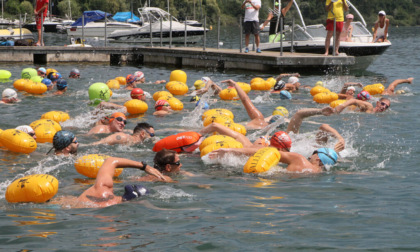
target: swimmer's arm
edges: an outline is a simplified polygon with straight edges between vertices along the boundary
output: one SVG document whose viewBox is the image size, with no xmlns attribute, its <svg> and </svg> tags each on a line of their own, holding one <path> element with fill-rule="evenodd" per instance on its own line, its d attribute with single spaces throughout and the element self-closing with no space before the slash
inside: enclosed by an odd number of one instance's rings
<svg viewBox="0 0 420 252">
<path fill-rule="evenodd" d="M 109 102 L 103 102 L 105 101 L 101 102 L 98 106 L 99 109 L 120 109 L 124 112 L 122 113 L 127 113 L 127 110 L 125 106 Z"/>
<path fill-rule="evenodd" d="M 369 111 L 373 109 L 373 106 L 368 102 L 363 101 L 355 99 L 351 99 L 341 104 L 334 109 L 335 113 L 340 113 L 347 107 L 351 105 L 355 105 L 360 108 L 361 111 Z"/>
<path fill-rule="evenodd" d="M 346 82 L 343 86 L 342 90 L 341 90 L 340 94 L 345 94 L 347 90 L 348 87 L 353 86 L 357 86 L 362 88 L 363 87 L 362 83 L 356 82 Z"/>
<path fill-rule="evenodd" d="M 255 154 L 260 148 L 250 147 L 246 147 L 248 148 L 221 148 L 211 152 L 209 155 L 209 157 L 210 159 L 222 157 L 227 154 L 240 155 L 251 156 Z"/>
<path fill-rule="evenodd" d="M 202 135 L 205 135 L 213 132 L 217 132 L 220 134 L 229 136 L 240 142 L 241 142 L 244 147 L 248 147 L 253 145 L 246 136 L 242 135 L 242 134 L 231 129 L 218 123 L 213 122 L 198 132 Z"/>
<path fill-rule="evenodd" d="M 345 142 L 344 138 L 340 135 L 338 131 L 329 125 L 327 124 L 322 124 L 319 129 L 322 132 L 331 134 L 332 136 L 338 140 L 338 143 L 336 144 L 334 149 L 337 153 L 345 149 Z M 317 142 L 320 144 L 322 144 L 318 142 L 318 138 L 317 137 Z"/>
<path fill-rule="evenodd" d="M 95 145 L 106 144 L 110 145 L 121 144 L 127 144 L 129 141 L 129 139 L 127 135 L 123 133 L 116 133 L 103 139 L 99 141 L 93 143 L 90 145 Z"/>
<path fill-rule="evenodd" d="M 345 93 L 347 91 L 343 91 L 345 92 L 343 93 L 336 94 L 338 95 L 338 99 L 347 99 L 347 95 Z"/>
<path fill-rule="evenodd" d="M 298 73 L 281 73 L 283 74 L 279 74 L 276 78 L 276 81 L 278 81 L 282 79 L 284 77 L 292 77 L 292 76 L 296 77 L 300 77 L 300 74 Z"/>
<path fill-rule="evenodd" d="M 323 115 L 327 116 L 331 114 L 326 108 L 322 109 L 310 108 L 306 108 L 298 111 L 296 113 L 291 119 L 286 132 L 288 133 L 291 132 L 295 133 L 299 133 L 299 130 L 304 118 L 305 118 L 316 115 Z"/>
</svg>

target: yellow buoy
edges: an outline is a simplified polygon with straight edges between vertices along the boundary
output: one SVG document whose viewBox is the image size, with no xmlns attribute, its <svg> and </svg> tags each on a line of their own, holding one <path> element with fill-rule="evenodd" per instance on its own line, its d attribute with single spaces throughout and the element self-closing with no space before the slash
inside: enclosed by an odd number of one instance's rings
<svg viewBox="0 0 420 252">
<path fill-rule="evenodd" d="M 68 113 L 61 111 L 49 111 L 51 112 L 44 113 L 41 117 L 41 119 L 49 119 L 54 121 L 58 123 L 66 121 L 69 119 L 70 119 L 70 117 Z"/>
<path fill-rule="evenodd" d="M 329 90 L 328 89 L 323 87 L 324 86 L 317 86 L 313 87 L 310 91 L 311 95 L 314 96 L 319 93 L 325 92 L 329 92 Z"/>
<path fill-rule="evenodd" d="M 363 89 L 365 91 L 369 92 L 370 95 L 373 95 L 382 94 L 382 93 L 385 89 L 384 85 L 380 84 L 382 83 L 376 83 L 378 84 L 373 84 L 365 86 Z"/>
<path fill-rule="evenodd" d="M 279 106 L 277 107 L 276 107 L 272 114 L 273 115 L 280 115 L 286 117 L 288 117 L 289 113 L 287 109 L 285 107 Z"/>
<path fill-rule="evenodd" d="M 244 167 L 244 172 L 247 173 L 256 173 L 265 172 L 269 170 L 273 166 L 277 165 L 281 157 L 281 155 L 277 148 L 271 147 L 266 147 L 259 150 L 251 157 L 248 160 Z"/>
<path fill-rule="evenodd" d="M 234 115 L 233 114 L 230 110 L 221 108 L 214 108 L 216 109 L 211 109 L 203 113 L 202 118 L 203 121 L 207 116 L 218 115 L 224 115 L 228 117 L 233 120 L 234 119 Z"/>
<path fill-rule="evenodd" d="M 214 135 L 209 137 L 208 137 L 200 144 L 199 149 L 200 151 L 208 145 L 223 141 L 236 141 L 235 139 L 229 136 L 223 135 Z"/>
<path fill-rule="evenodd" d="M 126 85 L 126 78 L 121 76 L 115 78 L 119 83 L 121 85 Z"/>
<path fill-rule="evenodd" d="M 201 80 L 197 80 L 196 82 L 195 80 L 194 86 L 196 90 L 198 90 L 205 87 L 206 84 Z"/>
<path fill-rule="evenodd" d="M 153 94 L 153 98 L 156 102 L 157 101 L 159 97 L 164 96 L 168 96 L 173 97 L 173 96 L 170 92 L 166 91 L 158 91 Z"/>
<path fill-rule="evenodd" d="M 171 72 L 170 77 L 170 82 L 172 81 L 176 81 L 181 82 L 185 84 L 187 83 L 187 75 L 184 71 L 180 70 L 175 70 Z"/>
<path fill-rule="evenodd" d="M 74 164 L 77 172 L 81 174 L 90 178 L 96 178 L 98 172 L 103 163 L 109 156 L 105 155 L 97 154 L 89 154 L 91 155 L 86 155 L 79 158 Z M 121 168 L 117 168 L 119 169 L 115 169 L 114 177 L 117 177 L 122 173 L 123 169 Z"/>
<path fill-rule="evenodd" d="M 240 133 L 245 136 L 247 132 L 245 126 L 237 123 L 231 123 L 230 125 L 226 125 L 226 126 L 235 131 Z"/>
<path fill-rule="evenodd" d="M 183 95 L 187 93 L 188 91 L 188 87 L 185 83 L 177 81 L 171 81 L 166 84 L 166 89 L 173 95 Z"/>
<path fill-rule="evenodd" d="M 203 126 L 205 127 L 210 124 L 214 122 L 218 123 L 223 124 L 226 122 L 228 122 L 232 123 L 233 121 L 232 119 L 226 116 L 218 114 L 212 114 L 214 115 L 207 116 L 203 121 Z"/>
<path fill-rule="evenodd" d="M 238 94 L 235 88 L 227 88 L 220 91 L 219 96 L 222 100 L 237 100 L 239 99 Z"/>
<path fill-rule="evenodd" d="M 112 80 L 108 80 L 106 84 L 107 84 L 107 86 L 111 89 L 120 89 L 120 85 L 119 81 L 115 79 L 110 79 Z"/>
<path fill-rule="evenodd" d="M 266 91 L 271 89 L 272 87 L 270 83 L 261 78 L 253 78 L 255 79 L 251 80 L 251 89 L 254 90 L 264 90 Z"/>
<path fill-rule="evenodd" d="M 25 86 L 28 82 L 28 80 L 26 79 L 20 79 L 16 80 L 13 84 L 14 88 L 19 91 L 23 91 L 25 90 Z"/>
<path fill-rule="evenodd" d="M 243 144 L 235 140 L 233 141 L 222 141 L 218 142 L 208 145 L 201 150 L 200 155 L 201 157 L 204 156 L 213 151 L 222 148 L 243 148 Z"/>
<path fill-rule="evenodd" d="M 345 100 L 339 99 L 341 100 L 336 100 L 331 102 L 330 105 L 330 107 L 334 108 L 344 103 L 345 102 L 347 101 Z"/>
<path fill-rule="evenodd" d="M 272 89 L 276 83 L 276 79 L 272 77 L 269 78 L 265 81 L 268 82 L 271 86 Z"/>
<path fill-rule="evenodd" d="M 322 92 L 324 93 L 319 93 L 314 96 L 313 95 L 313 100 L 318 103 L 323 104 L 328 104 L 338 99 L 338 95 L 336 93 L 332 92 Z"/>
<path fill-rule="evenodd" d="M 57 132 L 52 124 L 48 123 L 41 123 L 43 124 L 38 124 L 33 128 L 36 136 L 36 142 L 40 143 L 44 143 L 47 142 L 51 143 L 53 142 L 53 138 L 56 133 Z"/>
<path fill-rule="evenodd" d="M 249 84 L 242 82 L 237 82 L 237 83 L 240 87 L 241 89 L 245 91 L 245 93 L 249 93 L 251 91 L 251 87 L 250 84 Z"/>
<path fill-rule="evenodd" d="M 12 182 L 7 188 L 5 197 L 8 202 L 13 203 L 26 203 L 30 202 L 37 203 L 42 203 L 47 201 L 54 197 L 58 190 L 59 184 L 58 180 L 54 177 L 50 175 L 44 174 L 34 174 L 36 175 L 31 175 L 20 178 Z"/>
<path fill-rule="evenodd" d="M 123 105 L 127 108 L 127 112 L 131 114 L 141 114 L 145 113 L 148 109 L 148 104 L 143 101 L 137 99 L 133 99 L 128 101 Z"/>
<path fill-rule="evenodd" d="M 47 123 L 52 125 L 56 131 L 60 131 L 62 129 L 60 125 L 60 124 L 53 120 L 47 119 L 40 119 L 38 120 L 37 120 L 31 123 L 30 126 L 33 130 L 38 125 Z"/>
<path fill-rule="evenodd" d="M 24 87 L 24 91 L 31 94 L 42 94 L 46 92 L 47 91 L 47 87 L 45 84 L 38 82 L 28 81 L 26 85 Z"/>
<path fill-rule="evenodd" d="M 3 145 L 1 141 L 1 137 L 0 139 L 0 147 L 3 147 Z M 0 129 L 0 136 L 1 134 L 3 131 L 4 130 Z"/>
<path fill-rule="evenodd" d="M 9 129 L 2 131 L 0 134 L 0 143 L 6 148 L 11 151 L 15 152 L 28 154 L 31 153 L 36 150 L 37 146 L 37 144 L 33 137 L 32 137 L 28 134 L 22 131 L 14 129 Z"/>
<path fill-rule="evenodd" d="M 168 101 L 170 105 L 172 110 L 176 110 L 178 111 L 182 110 L 184 106 L 182 102 L 178 99 L 174 97 L 172 97 L 166 100 Z"/>
</svg>

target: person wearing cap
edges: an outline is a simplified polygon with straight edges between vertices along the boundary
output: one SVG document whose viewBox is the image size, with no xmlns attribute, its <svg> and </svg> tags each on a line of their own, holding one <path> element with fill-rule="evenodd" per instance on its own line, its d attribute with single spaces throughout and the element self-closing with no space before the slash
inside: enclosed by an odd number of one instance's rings
<svg viewBox="0 0 420 252">
<path fill-rule="evenodd" d="M 267 18 L 261 26 L 260 28 L 262 32 L 263 31 L 266 25 L 270 22 L 269 37 L 269 42 L 271 43 L 276 41 L 277 43 L 276 35 L 281 29 L 280 25 L 280 21 L 278 18 L 279 13 L 278 13 L 281 6 L 280 0 L 276 0 L 274 4 L 274 6 L 275 10 L 270 11 L 267 17 Z M 294 1 L 295 0 L 290 0 L 285 7 L 281 9 L 280 15 L 283 20 L 283 25 L 282 29 L 284 33 L 285 30 L 284 25 L 284 19 L 287 13 L 291 7 Z"/>
<path fill-rule="evenodd" d="M 373 37 L 372 42 L 376 43 L 377 42 L 388 42 L 387 38 L 388 36 L 388 28 L 390 23 L 388 18 L 386 18 L 386 14 L 385 11 L 381 10 L 378 14 L 378 18 L 375 24 L 373 32 Z"/>
<path fill-rule="evenodd" d="M 382 95 L 391 95 L 395 94 L 394 92 L 396 87 L 401 84 L 405 83 L 412 84 L 414 78 L 410 77 L 411 78 L 403 79 L 398 79 L 393 81 L 382 93 Z"/>
<path fill-rule="evenodd" d="M 386 111 L 390 106 L 390 100 L 387 98 L 382 97 L 376 103 L 375 107 L 369 102 L 356 99 L 350 99 L 334 108 L 334 109 L 330 108 L 333 112 L 337 114 L 340 113 L 346 108 L 352 105 L 354 105 L 359 108 L 359 112 L 364 112 L 372 114 L 375 113 L 380 113 Z"/>
<path fill-rule="evenodd" d="M 37 69 L 37 72 L 38 76 L 45 78 L 46 78 L 46 72 L 47 72 L 45 68 L 43 67 L 41 67 Z"/>
<path fill-rule="evenodd" d="M 155 132 L 153 126 L 147 123 L 138 123 L 134 129 L 132 135 L 121 132 L 118 132 L 111 135 L 92 144 L 90 145 L 98 145 L 102 144 L 115 145 L 119 144 L 124 145 L 133 145 L 137 144 L 142 143 L 147 139 L 151 138 L 155 136 Z"/>
<path fill-rule="evenodd" d="M 104 134 L 109 133 L 122 132 L 124 129 L 127 121 L 126 120 L 126 115 L 120 112 L 114 112 L 109 118 L 109 124 L 105 125 L 98 125 L 93 127 L 88 133 L 89 135 L 92 134 Z"/>
<path fill-rule="evenodd" d="M 343 30 L 341 33 L 340 37 L 340 41 L 351 42 L 352 42 L 352 37 L 353 27 L 351 23 L 353 21 L 354 17 L 352 14 L 347 14 L 346 17 L 346 22 L 344 23 Z"/>
<path fill-rule="evenodd" d="M 56 82 L 57 91 L 52 94 L 56 95 L 63 95 L 67 90 L 67 81 L 64 79 L 58 79 Z"/>
<path fill-rule="evenodd" d="M 128 159 L 116 157 L 108 157 L 103 163 L 98 172 L 95 182 L 95 184 L 86 190 L 78 197 L 70 196 L 64 196 L 50 200 L 52 204 L 62 205 L 63 207 L 80 208 L 91 208 L 106 207 L 143 197 L 149 193 L 146 187 L 139 184 L 130 184 L 124 186 L 124 194 L 120 196 L 114 194 L 114 182 L 113 178 L 115 173 L 115 169 L 120 168 L 132 168 L 141 170 L 158 178 L 163 181 L 167 180 L 160 172 L 143 161 L 136 161 Z"/>
<path fill-rule="evenodd" d="M 279 93 L 283 90 L 286 90 L 292 92 L 296 91 L 299 89 L 300 85 L 299 79 L 300 75 L 299 73 L 291 73 L 289 74 L 280 74 L 280 75 L 276 77 L 276 83 L 273 88 L 273 92 L 272 90 L 271 93 Z M 289 77 L 287 81 L 288 82 L 286 82 L 282 79 L 286 77 Z"/>
<path fill-rule="evenodd" d="M 18 130 L 22 131 L 26 133 L 32 137 L 35 141 L 36 139 L 37 138 L 35 133 L 33 129 L 33 128 L 28 125 L 23 125 L 16 127 L 16 130 Z"/>
<path fill-rule="evenodd" d="M 164 116 L 172 113 L 173 111 L 168 101 L 164 100 L 157 100 L 155 104 L 155 112 L 152 114 L 155 116 Z"/>
<path fill-rule="evenodd" d="M 334 32 L 334 18 L 336 22 L 336 35 L 335 39 L 336 43 L 335 54 L 338 55 L 339 53 L 340 37 L 343 29 L 344 23 L 344 11 L 348 11 L 349 7 L 346 0 L 326 0 L 325 8 L 328 14 L 326 23 L 326 27 L 327 33 L 325 41 L 325 51 L 324 56 L 328 56 L 329 52 L 330 45 L 330 41 L 333 36 Z"/>
<path fill-rule="evenodd" d="M 131 91 L 130 95 L 132 99 L 136 99 L 144 101 L 146 101 L 146 95 L 145 95 L 143 90 L 140 88 L 133 88 Z"/>
<path fill-rule="evenodd" d="M 50 151 L 49 150 L 47 154 L 49 154 L 51 150 L 55 149 L 54 150 L 54 154 L 57 155 L 65 155 L 65 156 L 78 154 L 77 153 L 78 147 L 78 143 L 77 139 L 73 133 L 69 131 L 63 130 L 59 130 L 61 131 L 56 132 L 53 138 L 53 146 Z"/>
<path fill-rule="evenodd" d="M 55 86 L 58 80 L 62 78 L 61 74 L 57 72 L 50 72 L 47 76 L 47 78 L 51 80 L 53 86 Z"/>
<path fill-rule="evenodd" d="M 203 88 L 197 89 L 195 91 L 197 95 L 200 95 L 206 93 L 211 89 L 213 91 L 211 95 L 218 95 L 222 89 L 222 88 L 215 83 L 208 77 L 202 77 L 201 80 L 205 85 Z"/>
<path fill-rule="evenodd" d="M 2 101 L 1 99 L 0 103 L 5 104 L 9 104 L 10 106 L 13 102 L 14 103 L 21 101 L 17 98 L 17 93 L 14 89 L 8 88 L 6 88 L 2 93 Z"/>
<path fill-rule="evenodd" d="M 337 152 L 330 148 L 319 148 L 313 152 L 313 153 L 308 159 L 299 153 L 278 151 L 281 153 L 280 163 L 288 164 L 286 168 L 288 172 L 295 173 L 320 173 L 328 170 L 329 167 L 333 165 L 337 162 L 338 156 Z"/>
<path fill-rule="evenodd" d="M 52 90 L 54 86 L 51 80 L 47 78 L 45 78 L 40 82 L 46 85 L 47 87 L 47 91 L 48 91 Z"/>
<path fill-rule="evenodd" d="M 126 84 L 125 89 L 130 90 L 134 89 L 135 87 L 136 89 L 136 79 L 134 75 L 130 74 L 126 76 Z"/>
<path fill-rule="evenodd" d="M 135 84 L 146 84 L 145 80 L 145 76 L 143 72 L 139 71 L 136 71 L 134 74 L 135 80 Z M 164 83 L 167 81 L 165 80 L 158 80 L 153 83 L 154 84 L 159 84 Z"/>
<path fill-rule="evenodd" d="M 363 88 L 363 86 L 361 83 L 353 82 L 348 82 L 344 84 L 339 94 L 338 93 L 338 98 L 341 99 L 347 99 L 345 100 L 354 99 L 355 89 L 356 91 L 355 86 L 357 86 L 361 88 Z"/>
<path fill-rule="evenodd" d="M 71 70 L 69 76 L 69 78 L 73 79 L 77 79 L 80 78 L 80 71 L 76 68 L 75 68 Z"/>
</svg>

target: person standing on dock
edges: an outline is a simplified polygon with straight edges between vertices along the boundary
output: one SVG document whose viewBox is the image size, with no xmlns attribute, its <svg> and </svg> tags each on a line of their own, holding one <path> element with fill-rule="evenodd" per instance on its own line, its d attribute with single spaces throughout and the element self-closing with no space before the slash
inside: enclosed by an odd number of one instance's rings
<svg viewBox="0 0 420 252">
<path fill-rule="evenodd" d="M 246 47 L 245 49 L 245 53 L 249 53 L 249 47 L 248 49 L 250 34 L 254 34 L 255 38 L 255 42 L 257 47 L 256 51 L 257 53 L 261 53 L 261 51 L 259 47 L 260 40 L 259 33 L 259 10 L 261 7 L 261 1 L 259 0 L 245 0 L 240 8 L 244 9 L 245 7 L 244 29 L 245 35 L 245 43 Z"/>
<path fill-rule="evenodd" d="M 41 37 L 42 27 L 42 25 L 48 12 L 48 8 L 49 0 L 36 0 L 36 7 L 34 13 L 35 14 L 36 26 L 38 33 L 38 40 L 36 44 L 36 46 L 44 46 L 44 43 Z"/>
<path fill-rule="evenodd" d="M 326 0 L 326 10 L 328 14 L 326 25 L 327 35 L 325 41 L 325 52 L 324 56 L 328 56 L 329 52 L 330 42 L 334 32 L 334 18 L 336 22 L 336 35 L 335 39 L 336 43 L 335 54 L 338 55 L 339 53 L 340 37 L 343 29 L 344 23 L 344 11 L 348 11 L 349 7 L 346 0 Z"/>
</svg>

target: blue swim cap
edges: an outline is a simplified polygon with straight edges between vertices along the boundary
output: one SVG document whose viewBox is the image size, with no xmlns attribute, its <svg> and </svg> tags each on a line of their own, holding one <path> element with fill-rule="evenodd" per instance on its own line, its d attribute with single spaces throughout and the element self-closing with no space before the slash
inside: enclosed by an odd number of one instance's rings
<svg viewBox="0 0 420 252">
<path fill-rule="evenodd" d="M 145 195 L 149 193 L 149 191 L 144 186 L 140 185 L 126 185 L 124 189 L 125 189 L 125 192 L 123 196 L 122 195 L 123 200 L 128 201 Z"/>
<path fill-rule="evenodd" d="M 336 152 L 333 149 L 329 148 L 321 148 L 316 151 L 318 154 L 318 156 L 323 164 L 326 165 L 334 165 L 337 161 L 338 156 Z"/>
<path fill-rule="evenodd" d="M 57 80 L 62 78 L 61 74 L 57 72 L 52 72 L 46 77 L 48 78 L 52 81 L 55 82 L 53 81 L 57 81 Z"/>
<path fill-rule="evenodd" d="M 46 74 L 47 71 L 46 70 L 44 67 L 40 67 L 39 69 L 38 67 L 38 72 L 42 72 L 42 73 Z"/>
<path fill-rule="evenodd" d="M 48 87 L 50 87 L 52 85 L 52 81 L 50 79 L 46 78 L 45 78 L 40 82 L 46 85 Z"/>
<path fill-rule="evenodd" d="M 203 108 L 204 109 L 209 109 L 209 104 L 206 102 L 205 101 L 203 106 L 202 104 Z M 199 106 L 200 102 L 201 101 L 197 101 L 196 106 Z"/>
<path fill-rule="evenodd" d="M 53 138 L 53 147 L 58 151 L 63 149 L 70 145 L 73 141 L 75 137 L 75 136 L 72 132 L 63 130 L 57 132 L 56 133 Z"/>
<path fill-rule="evenodd" d="M 56 85 L 57 85 L 57 89 L 60 90 L 64 90 L 67 86 L 67 81 L 64 79 L 58 79 Z"/>
<path fill-rule="evenodd" d="M 284 90 L 280 92 L 280 98 L 283 99 L 292 99 L 292 95 L 290 94 L 291 93 L 285 90 Z"/>
</svg>

